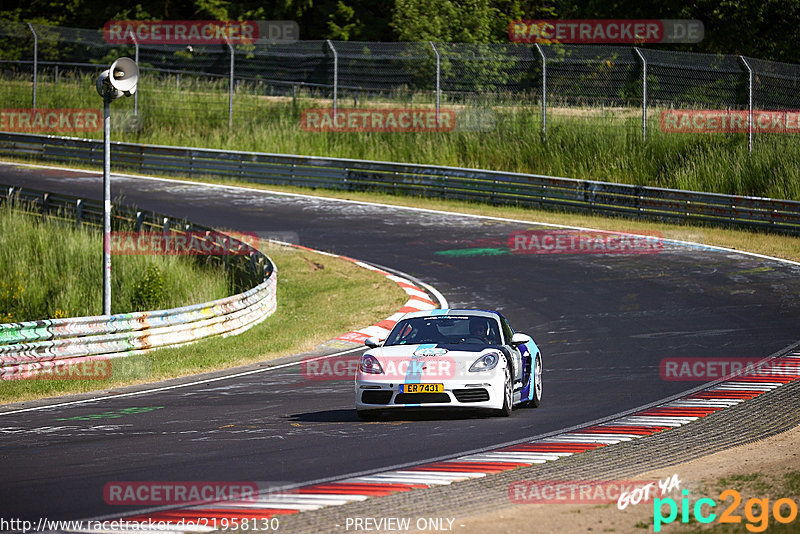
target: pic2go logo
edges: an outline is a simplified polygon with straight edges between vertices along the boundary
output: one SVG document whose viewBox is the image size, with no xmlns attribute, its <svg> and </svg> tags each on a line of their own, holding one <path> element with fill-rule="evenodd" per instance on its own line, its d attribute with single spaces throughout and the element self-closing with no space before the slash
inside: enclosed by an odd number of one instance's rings
<svg viewBox="0 0 800 534">
<path fill-rule="evenodd" d="M 782 498 L 775 501 L 771 509 L 769 499 L 765 498 L 750 498 L 745 505 L 744 515 L 747 520 L 746 529 L 751 532 L 764 532 L 769 526 L 770 511 L 777 523 L 787 524 L 793 522 L 798 516 L 798 505 L 794 500 L 787 498 Z M 681 523 L 689 523 L 691 514 L 696 521 L 702 524 L 712 523 L 717 518 L 717 514 L 709 510 L 717 506 L 717 502 L 710 498 L 702 498 L 697 500 L 692 507 L 689 501 L 689 490 L 682 490 L 683 497 L 681 501 Z M 654 522 L 654 532 L 660 532 L 662 525 L 674 522 L 678 515 L 678 504 L 673 498 L 657 498 L 653 500 Z M 719 498 L 720 502 L 732 499 L 731 503 L 719 516 L 719 523 L 728 523 L 741 524 L 742 516 L 735 513 L 743 499 L 737 490 L 728 489 L 720 493 Z M 664 506 L 668 507 L 668 514 L 664 516 Z"/>
</svg>

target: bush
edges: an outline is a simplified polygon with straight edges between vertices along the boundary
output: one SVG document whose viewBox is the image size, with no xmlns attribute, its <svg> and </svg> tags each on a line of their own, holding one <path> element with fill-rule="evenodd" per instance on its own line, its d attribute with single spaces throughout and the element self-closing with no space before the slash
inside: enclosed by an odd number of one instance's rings
<svg viewBox="0 0 800 534">
<path fill-rule="evenodd" d="M 143 276 L 135 283 L 132 298 L 132 304 L 135 311 L 143 311 L 159 309 L 166 302 L 166 296 L 165 281 L 160 269 L 157 265 L 149 265 L 146 270 Z"/>
</svg>

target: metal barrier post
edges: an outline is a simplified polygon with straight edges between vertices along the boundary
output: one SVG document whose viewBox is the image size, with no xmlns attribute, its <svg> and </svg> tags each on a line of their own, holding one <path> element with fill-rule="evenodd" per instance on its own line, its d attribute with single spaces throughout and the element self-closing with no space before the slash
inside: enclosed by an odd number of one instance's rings
<svg viewBox="0 0 800 534">
<path fill-rule="evenodd" d="M 642 63 L 643 94 L 642 113 L 642 127 L 643 141 L 646 141 L 647 133 L 647 65 L 646 60 L 638 47 L 634 47 L 634 50 L 640 59 Z"/>
<path fill-rule="evenodd" d="M 439 127 L 440 121 L 440 55 L 435 45 L 432 41 L 428 41 L 433 50 L 436 57 L 436 74 L 435 78 L 436 88 L 436 116 L 437 128 Z"/>
<path fill-rule="evenodd" d="M 229 129 L 233 128 L 232 127 L 233 110 L 234 74 L 234 49 L 227 35 L 223 35 L 228 46 L 230 53 L 229 82 L 229 107 L 228 111 L 229 117 Z"/>
<path fill-rule="evenodd" d="M 334 123 L 335 123 L 338 106 L 338 97 L 337 93 L 338 83 L 338 54 L 331 40 L 326 41 L 334 56 L 334 69 L 333 92 L 333 103 Z"/>
<path fill-rule="evenodd" d="M 34 37 L 34 46 L 33 69 L 33 84 L 32 107 L 35 110 L 37 107 L 37 89 L 38 61 L 38 36 L 35 30 L 30 22 L 27 24 Z"/>
<path fill-rule="evenodd" d="M 749 64 L 744 57 L 740 55 L 739 58 L 741 62 L 747 70 L 749 79 L 748 86 L 748 151 L 752 153 L 753 143 L 753 88 L 754 76 L 753 71 Z"/>
<path fill-rule="evenodd" d="M 542 136 L 546 138 L 546 121 L 547 117 L 546 112 L 547 85 L 546 78 L 546 57 L 540 45 L 536 43 L 536 47 L 541 57 L 542 61 L 542 97 L 541 101 L 542 105 Z"/>
</svg>

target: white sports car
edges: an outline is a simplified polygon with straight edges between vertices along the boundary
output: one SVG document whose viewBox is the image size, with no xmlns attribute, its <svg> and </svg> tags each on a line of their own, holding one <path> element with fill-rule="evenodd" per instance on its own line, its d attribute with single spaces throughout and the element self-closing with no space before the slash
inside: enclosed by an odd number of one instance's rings
<svg viewBox="0 0 800 534">
<path fill-rule="evenodd" d="M 355 380 L 355 404 L 358 415 L 363 420 L 376 419 L 384 410 L 403 408 L 456 408 L 489 409 L 502 416 L 509 416 L 516 405 L 540 406 L 542 391 L 542 359 L 539 349 L 529 335 L 514 332 L 502 314 L 492 311 L 453 309 L 440 309 L 405 314 L 384 340 L 369 338 L 364 342 L 371 349 L 363 354 Z"/>
</svg>

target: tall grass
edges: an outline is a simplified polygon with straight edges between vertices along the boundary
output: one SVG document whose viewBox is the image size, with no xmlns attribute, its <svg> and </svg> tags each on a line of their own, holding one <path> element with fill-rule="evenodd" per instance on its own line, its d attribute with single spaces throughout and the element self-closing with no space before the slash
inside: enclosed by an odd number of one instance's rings
<svg viewBox="0 0 800 534">
<path fill-rule="evenodd" d="M 227 81 L 210 82 L 194 78 L 159 78 L 145 73 L 140 82 L 139 128 L 124 128 L 132 122 L 133 98 L 117 100 L 112 106 L 113 139 L 132 142 L 352 158 L 472 167 L 723 193 L 800 200 L 800 139 L 790 134 L 757 134 L 753 153 L 748 153 L 746 134 L 682 134 L 661 132 L 656 108 L 650 113 L 647 142 L 642 140 L 641 119 L 634 109 L 550 108 L 546 140 L 541 134 L 541 112 L 538 106 L 526 100 L 494 99 L 491 109 L 497 114 L 496 127 L 490 131 L 460 131 L 436 133 L 316 133 L 300 129 L 300 114 L 306 108 L 330 107 L 330 101 L 301 91 L 298 98 L 268 95 L 263 87 L 242 86 L 235 93 L 233 128 L 228 128 Z M 60 79 L 58 84 L 39 80 L 38 107 L 102 107 L 94 88 L 94 78 L 85 76 Z M 5 79 L 0 94 L 8 107 L 30 107 L 30 81 Z M 359 107 L 401 105 L 385 98 L 366 100 L 363 96 L 358 99 Z M 353 107 L 353 98 L 340 98 L 339 107 Z M 442 105 L 463 109 L 464 103 L 450 104 Z M 100 132 L 79 135 L 100 138 Z M 470 108 L 481 109 L 481 104 L 471 104 Z"/>
<path fill-rule="evenodd" d="M 102 232 L 77 226 L 37 215 L 12 202 L 0 204 L 0 298 L 0 323 L 15 322 L 48 318 L 95 315 L 102 315 Z M 112 256 L 112 313 L 169 308 L 209 301 L 230 295 L 231 288 L 227 275 L 215 266 L 199 264 L 185 256 Z"/>
</svg>

